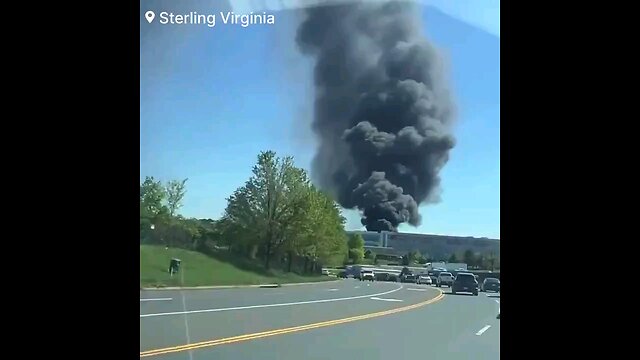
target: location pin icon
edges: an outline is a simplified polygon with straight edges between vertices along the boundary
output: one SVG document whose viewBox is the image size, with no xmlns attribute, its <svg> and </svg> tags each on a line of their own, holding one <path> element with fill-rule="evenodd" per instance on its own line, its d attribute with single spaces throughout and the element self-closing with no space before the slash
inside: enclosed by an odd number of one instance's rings
<svg viewBox="0 0 640 360">
<path fill-rule="evenodd" d="M 148 11 L 145 13 L 145 17 L 149 23 L 151 23 L 155 17 L 155 13 L 152 11 Z"/>
</svg>

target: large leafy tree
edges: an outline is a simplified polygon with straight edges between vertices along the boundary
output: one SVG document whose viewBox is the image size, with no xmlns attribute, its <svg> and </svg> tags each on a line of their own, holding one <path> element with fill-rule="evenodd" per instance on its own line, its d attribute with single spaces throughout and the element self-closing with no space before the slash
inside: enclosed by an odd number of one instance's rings
<svg viewBox="0 0 640 360">
<path fill-rule="evenodd" d="M 348 252 L 347 239 L 344 229 L 345 220 L 341 213 L 339 205 L 329 196 L 312 185 L 305 170 L 295 167 L 292 157 L 278 158 L 273 151 L 266 151 L 259 154 L 251 177 L 227 199 L 227 206 L 223 217 L 216 221 L 209 219 L 186 219 L 177 213 L 183 204 L 187 179 L 170 181 L 165 185 L 151 177 L 147 177 L 140 187 L 141 225 L 141 237 L 144 228 L 158 242 L 206 252 L 217 251 L 215 245 L 227 245 L 231 253 L 252 258 L 261 256 L 267 269 L 272 266 L 272 260 L 283 260 L 288 258 L 290 271 L 294 259 L 304 259 L 304 271 L 317 270 L 318 263 L 338 265 L 346 260 Z M 362 257 L 364 241 L 360 239 L 354 249 Z M 152 223 L 154 230 L 149 230 Z"/>
<path fill-rule="evenodd" d="M 141 217 L 145 217 L 150 219 L 154 219 L 164 214 L 168 213 L 168 210 L 164 203 L 167 196 L 165 189 L 160 180 L 156 180 L 152 177 L 146 177 L 142 184 L 140 186 L 140 205 Z"/>
<path fill-rule="evenodd" d="M 157 231 L 152 231 L 152 227 L 155 227 L 167 220 L 168 210 L 164 203 L 166 199 L 166 193 L 165 189 L 160 181 L 156 180 L 152 177 L 146 177 L 140 186 L 140 231 L 141 241 L 144 239 L 155 242 L 162 237 Z"/>
<path fill-rule="evenodd" d="M 186 191 L 186 183 L 188 179 L 182 180 L 172 180 L 167 183 L 165 188 L 167 208 L 171 217 L 176 216 L 179 209 L 183 206 L 183 202 Z"/>
<path fill-rule="evenodd" d="M 295 167 L 291 157 L 278 158 L 274 152 L 268 151 L 259 154 L 257 163 L 254 167 L 252 177 L 228 198 L 228 205 L 223 219 L 226 231 L 225 237 L 233 237 L 233 245 L 246 249 L 253 255 L 258 247 L 264 259 L 266 268 L 270 268 L 272 258 L 288 258 L 290 270 L 293 257 L 303 257 L 312 263 L 321 262 L 342 262 L 346 254 L 346 240 L 343 226 L 345 221 L 341 215 L 339 206 L 329 197 L 314 187 L 303 169 Z"/>
<path fill-rule="evenodd" d="M 364 257 L 364 248 L 365 242 L 363 238 L 360 234 L 355 234 L 349 238 L 348 244 L 349 252 L 349 259 L 355 264 L 361 263 Z"/>
<path fill-rule="evenodd" d="M 304 210 L 300 207 L 304 205 L 306 192 L 309 185 L 309 181 L 304 171 L 295 167 L 291 157 L 277 158 L 275 152 L 267 151 L 259 154 L 257 163 L 253 169 L 253 174 L 243 187 L 239 188 L 229 197 L 226 212 L 227 218 L 253 239 L 253 245 L 262 245 L 265 261 L 265 268 L 269 268 L 272 255 L 280 250 L 287 239 L 287 229 L 298 221 L 299 217 L 304 216 Z"/>
</svg>

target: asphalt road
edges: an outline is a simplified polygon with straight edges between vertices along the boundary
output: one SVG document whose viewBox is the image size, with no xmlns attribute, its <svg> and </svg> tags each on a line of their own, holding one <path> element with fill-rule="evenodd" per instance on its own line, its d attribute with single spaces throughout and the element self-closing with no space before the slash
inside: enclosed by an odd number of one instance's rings
<svg viewBox="0 0 640 360">
<path fill-rule="evenodd" d="M 439 357 L 445 360 L 480 359 L 499 360 L 500 336 L 500 320 L 496 319 L 499 308 L 499 294 L 451 295 L 449 288 L 443 288 L 444 297 L 439 299 L 440 291 L 433 286 L 380 282 L 371 283 L 348 279 L 336 282 L 269 289 L 243 289 L 168 291 L 140 291 L 140 356 L 165 360 L 242 359 L 278 360 L 321 359 L 408 359 L 416 357 Z M 370 318 L 366 314 L 386 312 L 414 305 L 412 309 Z M 337 324 L 328 321 L 361 316 L 357 320 Z M 290 328 L 318 323 L 326 326 L 297 329 Z M 187 344 L 199 344 L 197 349 L 175 348 Z M 257 333 L 264 333 L 260 335 L 239 336 Z M 166 349 L 157 353 L 153 350 Z"/>
</svg>

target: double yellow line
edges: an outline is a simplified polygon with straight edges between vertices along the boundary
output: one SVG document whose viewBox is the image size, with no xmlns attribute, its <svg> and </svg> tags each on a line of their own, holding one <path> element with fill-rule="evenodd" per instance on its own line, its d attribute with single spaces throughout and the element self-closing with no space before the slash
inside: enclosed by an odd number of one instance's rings
<svg viewBox="0 0 640 360">
<path fill-rule="evenodd" d="M 438 289 L 441 293 L 436 297 L 426 301 L 411 305 L 379 312 L 340 319 L 321 322 L 299 326 L 273 330 L 262 332 L 212 340 L 189 344 L 140 352 L 140 357 L 147 357 L 159 355 L 186 351 L 208 347 L 212 347 L 221 345 L 234 343 L 284 334 L 297 332 L 330 326 L 378 317 L 406 311 L 430 304 L 434 303 L 444 298 L 444 294 Z"/>
</svg>

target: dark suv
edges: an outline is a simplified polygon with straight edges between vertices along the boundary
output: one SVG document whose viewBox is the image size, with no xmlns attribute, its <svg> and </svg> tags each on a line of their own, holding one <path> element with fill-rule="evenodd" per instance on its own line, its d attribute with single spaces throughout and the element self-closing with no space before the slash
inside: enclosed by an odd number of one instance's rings
<svg viewBox="0 0 640 360">
<path fill-rule="evenodd" d="M 489 291 L 500 292 L 500 280 L 495 278 L 485 278 L 481 286 L 480 292 L 481 291 L 485 292 Z"/>
<path fill-rule="evenodd" d="M 478 283 L 474 275 L 470 273 L 458 273 L 451 287 L 452 294 L 455 294 L 461 292 L 471 293 L 475 296 L 479 295 L 478 294 Z"/>
</svg>

